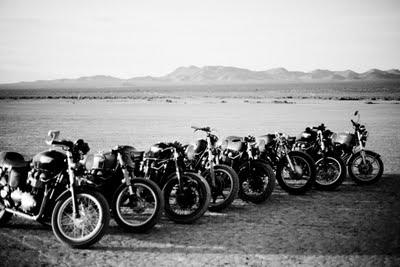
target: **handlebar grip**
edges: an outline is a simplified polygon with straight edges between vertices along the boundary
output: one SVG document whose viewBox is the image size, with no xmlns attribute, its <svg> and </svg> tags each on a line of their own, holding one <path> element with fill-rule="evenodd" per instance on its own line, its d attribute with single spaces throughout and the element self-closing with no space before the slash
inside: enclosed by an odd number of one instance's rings
<svg viewBox="0 0 400 267">
<path fill-rule="evenodd" d="M 60 146 L 67 147 L 69 149 L 71 149 L 73 147 L 73 143 L 72 141 L 64 140 L 53 140 L 49 141 L 46 141 L 47 144 L 56 146 Z"/>
</svg>

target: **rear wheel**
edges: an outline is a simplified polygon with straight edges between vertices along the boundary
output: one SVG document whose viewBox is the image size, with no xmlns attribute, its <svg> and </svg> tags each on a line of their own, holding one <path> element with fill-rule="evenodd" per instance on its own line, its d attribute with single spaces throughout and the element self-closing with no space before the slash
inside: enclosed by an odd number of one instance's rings
<svg viewBox="0 0 400 267">
<path fill-rule="evenodd" d="M 324 190 L 333 190 L 342 184 L 344 179 L 346 175 L 345 164 L 341 158 L 332 156 L 327 156 L 319 159 L 315 162 L 317 172 L 315 185 L 317 189 Z"/>
<path fill-rule="evenodd" d="M 0 199 L 0 226 L 5 224 L 11 219 L 12 215 L 12 214 L 6 211 L 5 208 L 4 203 L 3 205 L 3 201 L 4 200 Z"/>
<path fill-rule="evenodd" d="M 215 182 L 215 186 L 212 186 L 211 175 L 210 170 L 207 170 L 201 175 L 206 179 L 209 184 L 211 191 L 211 201 L 208 209 L 211 211 L 220 211 L 224 209 L 232 203 L 237 195 L 239 190 L 239 180 L 238 176 L 234 170 L 230 167 L 226 165 L 215 165 L 214 168 Z"/>
<path fill-rule="evenodd" d="M 372 184 L 378 181 L 381 177 L 383 173 L 384 167 L 383 163 L 381 159 L 378 155 L 373 152 L 369 151 L 365 151 L 365 163 L 362 157 L 361 152 L 358 152 L 349 159 L 348 166 L 348 172 L 350 177 L 358 184 L 363 185 Z"/>
<path fill-rule="evenodd" d="M 151 229 L 159 220 L 163 209 L 164 201 L 161 191 L 155 183 L 149 180 L 140 178 L 136 178 L 131 180 L 133 194 L 131 195 L 128 187 L 124 184 L 120 185 L 114 195 L 112 203 L 112 211 L 115 221 L 125 230 L 133 232 L 145 232 Z"/>
<path fill-rule="evenodd" d="M 54 234 L 61 242 L 65 243 L 74 248 L 85 248 L 99 241 L 104 234 L 108 226 L 110 217 L 109 207 L 105 198 L 99 193 L 92 191 L 76 192 L 76 199 L 79 215 L 79 217 L 74 218 L 71 195 L 66 195 L 57 202 L 53 211 L 51 221 Z"/>
<path fill-rule="evenodd" d="M 253 161 L 242 164 L 239 168 L 238 174 L 240 183 L 239 193 L 239 197 L 244 200 L 252 202 L 257 204 L 266 201 L 271 195 L 275 185 L 275 175 L 272 168 L 267 163 L 257 160 L 253 160 Z"/>
<path fill-rule="evenodd" d="M 288 155 L 281 158 L 281 159 L 278 163 L 276 174 L 276 177 L 281 188 L 291 194 L 303 194 L 311 188 L 315 181 L 316 177 L 316 173 L 315 164 L 309 155 L 303 152 L 299 151 L 290 151 Z M 288 156 L 290 160 L 292 164 L 289 163 Z"/>
<path fill-rule="evenodd" d="M 175 222 L 180 223 L 192 223 L 201 217 L 206 212 L 208 207 L 209 207 L 211 195 L 210 188 L 206 180 L 196 173 L 187 172 L 181 175 L 181 187 L 176 174 L 171 175 L 163 188 L 163 192 L 165 203 L 165 212 L 166 216 Z"/>
</svg>

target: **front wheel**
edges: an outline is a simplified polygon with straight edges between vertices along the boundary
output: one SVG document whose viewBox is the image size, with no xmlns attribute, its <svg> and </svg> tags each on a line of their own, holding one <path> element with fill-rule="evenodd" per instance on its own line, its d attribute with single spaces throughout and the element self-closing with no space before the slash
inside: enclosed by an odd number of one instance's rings
<svg viewBox="0 0 400 267">
<path fill-rule="evenodd" d="M 211 174 L 209 169 L 205 171 L 202 175 L 207 181 L 211 189 L 211 201 L 208 209 L 211 211 L 220 211 L 224 209 L 230 205 L 234 200 L 239 190 L 239 179 L 237 173 L 230 166 L 224 165 L 214 165 L 215 182 L 215 186 L 212 185 Z"/>
<path fill-rule="evenodd" d="M 54 233 L 58 240 L 74 248 L 86 248 L 99 241 L 104 234 L 109 224 L 110 216 L 109 207 L 105 198 L 99 193 L 87 190 L 75 193 L 79 215 L 76 219 L 73 213 L 73 209 L 72 198 L 70 194 L 64 196 L 57 202 L 53 210 L 51 222 Z"/>
<path fill-rule="evenodd" d="M 163 188 L 163 192 L 165 203 L 165 215 L 176 223 L 192 223 L 201 217 L 207 210 L 210 203 L 211 193 L 210 188 L 206 180 L 198 174 L 187 172 L 188 173 L 181 174 L 180 183 L 175 173 L 171 175 Z"/>
<path fill-rule="evenodd" d="M 383 163 L 379 155 L 371 151 L 365 151 L 365 162 L 364 162 L 360 151 L 355 154 L 349 159 L 348 166 L 348 172 L 350 177 L 358 184 L 363 185 L 372 184 L 378 181 L 381 177 L 383 173 L 384 167 Z"/>
<path fill-rule="evenodd" d="M 120 185 L 114 194 L 112 205 L 112 211 L 115 220 L 124 230 L 132 232 L 145 232 L 151 229 L 159 220 L 163 209 L 164 201 L 161 191 L 155 183 L 149 180 L 141 178 L 136 178 L 131 180 L 132 190 L 132 195 L 126 184 L 124 183 Z"/>
<path fill-rule="evenodd" d="M 281 158 L 278 164 L 276 173 L 276 177 L 281 188 L 291 194 L 303 194 L 309 190 L 315 182 L 316 176 L 316 171 L 315 164 L 311 157 L 305 153 L 300 151 L 290 151 L 288 154 Z"/>
<path fill-rule="evenodd" d="M 275 185 L 275 175 L 270 165 L 264 162 L 256 160 L 252 160 L 251 162 L 246 162 L 240 166 L 238 174 L 240 183 L 239 193 L 239 197 L 243 200 L 258 204 L 263 202 L 267 200 L 271 195 Z"/>
<path fill-rule="evenodd" d="M 315 185 L 317 189 L 322 190 L 333 190 L 342 184 L 345 178 L 346 174 L 346 169 L 345 164 L 341 158 L 334 156 L 326 156 L 322 157 L 315 162 L 317 172 Z"/>
</svg>

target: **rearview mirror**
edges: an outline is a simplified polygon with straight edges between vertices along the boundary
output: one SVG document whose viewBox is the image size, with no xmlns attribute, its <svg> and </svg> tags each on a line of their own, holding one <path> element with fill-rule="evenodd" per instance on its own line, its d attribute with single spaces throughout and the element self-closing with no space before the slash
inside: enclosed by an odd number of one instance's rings
<svg viewBox="0 0 400 267">
<path fill-rule="evenodd" d="M 50 130 L 48 133 L 48 135 L 52 140 L 57 139 L 60 133 L 60 131 Z"/>
</svg>

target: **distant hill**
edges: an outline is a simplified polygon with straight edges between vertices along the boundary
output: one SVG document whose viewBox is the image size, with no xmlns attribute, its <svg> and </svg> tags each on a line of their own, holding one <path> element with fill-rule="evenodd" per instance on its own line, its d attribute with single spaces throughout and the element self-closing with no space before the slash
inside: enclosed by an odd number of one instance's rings
<svg viewBox="0 0 400 267">
<path fill-rule="evenodd" d="M 192 66 L 180 67 L 165 76 L 157 77 L 148 76 L 142 77 L 135 77 L 128 79 L 122 79 L 110 76 L 102 75 L 83 77 L 72 79 L 41 80 L 30 82 L 23 82 L 7 84 L 0 84 L 0 88 L 88 88 L 111 87 L 122 87 L 144 85 L 163 85 L 186 84 L 243 84 L 266 83 L 272 83 L 293 82 L 297 83 L 308 82 L 330 82 L 353 81 L 365 81 L 400 80 L 400 70 L 396 69 L 385 70 L 373 69 L 363 73 L 358 73 L 352 70 L 336 71 L 317 69 L 310 72 L 294 71 L 289 71 L 284 68 L 276 68 L 263 71 L 253 71 L 248 69 L 225 66 L 206 66 L 202 67 Z"/>
</svg>

